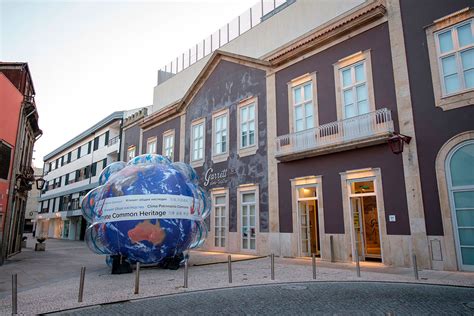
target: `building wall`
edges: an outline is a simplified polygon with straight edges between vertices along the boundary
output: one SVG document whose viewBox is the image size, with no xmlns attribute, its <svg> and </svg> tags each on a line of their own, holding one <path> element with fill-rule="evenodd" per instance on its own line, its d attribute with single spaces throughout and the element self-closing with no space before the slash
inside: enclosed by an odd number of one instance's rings
<svg viewBox="0 0 474 316">
<path fill-rule="evenodd" d="M 220 61 L 212 73 L 190 103 L 186 110 L 185 149 L 185 162 L 190 163 L 191 122 L 204 116 L 205 120 L 205 159 L 202 167 L 195 167 L 201 185 L 209 190 L 219 187 L 229 188 L 229 217 L 228 228 L 230 232 L 237 232 L 237 186 L 244 184 L 259 184 L 259 214 L 260 232 L 268 232 L 269 228 L 268 207 L 268 176 L 266 152 L 266 90 L 265 71 L 227 61 Z M 256 154 L 240 158 L 237 153 L 237 114 L 236 110 L 239 102 L 250 97 L 258 97 L 258 149 Z M 229 139 L 229 158 L 225 161 L 212 163 L 212 113 L 223 109 L 229 109 L 228 131 Z M 205 174 L 210 168 L 214 174 L 227 169 L 227 175 L 222 181 L 204 186 Z"/>
<path fill-rule="evenodd" d="M 123 143 L 120 160 L 122 161 L 126 161 L 127 159 L 127 151 L 128 147 L 132 146 L 136 146 L 137 154 L 140 147 L 140 135 L 141 131 L 140 127 L 138 123 L 136 123 L 131 126 L 123 129 L 122 139 Z"/>
<path fill-rule="evenodd" d="M 349 170 L 373 167 L 381 168 L 384 187 L 390 188 L 383 193 L 387 211 L 387 234 L 410 235 L 409 223 L 401 157 L 393 154 L 387 144 L 319 156 L 307 159 L 278 164 L 279 183 L 280 232 L 292 232 L 291 197 L 290 179 L 308 175 L 323 175 L 325 214 L 325 225 L 326 233 L 344 233 L 341 186 L 339 173 Z M 391 110 L 396 130 L 398 125 L 394 85 L 392 72 L 386 70 L 391 68 L 390 42 L 388 35 L 388 25 L 385 23 L 338 44 L 280 71 L 276 75 L 277 133 L 280 135 L 289 134 L 288 91 L 287 83 L 296 78 L 307 73 L 317 72 L 317 88 L 319 125 L 337 121 L 335 82 L 333 65 L 339 60 L 360 51 L 371 50 L 372 71 L 376 109 L 387 108 Z M 388 214 L 396 215 L 397 221 L 388 223 Z"/>
<path fill-rule="evenodd" d="M 474 129 L 474 106 L 468 106 L 456 109 L 445 111 L 435 105 L 434 95 L 427 44 L 427 37 L 425 31 L 425 27 L 431 24 L 436 20 L 466 7 L 473 6 L 473 2 L 469 0 L 445 1 L 438 1 L 434 6 L 430 0 L 412 1 L 401 0 L 401 6 L 410 86 L 416 135 L 418 142 L 418 151 L 423 201 L 425 213 L 427 234 L 439 236 L 444 234 L 439 198 L 434 198 L 438 196 L 438 190 L 435 167 L 436 157 L 440 149 L 449 139 L 462 132 Z"/>
<path fill-rule="evenodd" d="M 11 151 L 9 171 L 9 179 L 0 179 L 0 214 L 3 214 L 0 219 L 0 232 L 3 231 L 3 222 L 5 219 L 5 214 L 8 208 L 8 195 L 10 183 L 10 179 L 12 178 L 12 170 L 14 154 L 18 129 L 19 117 L 23 96 L 3 73 L 0 73 L 0 98 L 1 102 L 0 115 L 0 126 L 3 126 L 0 130 L 0 139 L 12 146 Z"/>
<path fill-rule="evenodd" d="M 157 139 L 157 154 L 163 154 L 163 134 L 170 130 L 174 130 L 174 161 L 178 161 L 180 153 L 180 119 L 178 116 L 159 125 L 143 131 L 142 142 L 142 154 L 146 153 L 147 147 L 147 141 L 149 138 L 156 137 Z"/>
</svg>

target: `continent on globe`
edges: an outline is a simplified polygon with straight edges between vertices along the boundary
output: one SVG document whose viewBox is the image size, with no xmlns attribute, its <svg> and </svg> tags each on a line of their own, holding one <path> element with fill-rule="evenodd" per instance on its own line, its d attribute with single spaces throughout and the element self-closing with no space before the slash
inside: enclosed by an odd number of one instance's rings
<svg viewBox="0 0 474 316">
<path fill-rule="evenodd" d="M 153 225 L 149 220 L 145 220 L 145 221 L 138 224 L 132 229 L 128 231 L 128 235 L 131 241 L 134 243 L 145 240 L 150 242 L 154 245 L 161 244 L 165 238 L 166 233 L 161 227 L 158 221 Z"/>
</svg>

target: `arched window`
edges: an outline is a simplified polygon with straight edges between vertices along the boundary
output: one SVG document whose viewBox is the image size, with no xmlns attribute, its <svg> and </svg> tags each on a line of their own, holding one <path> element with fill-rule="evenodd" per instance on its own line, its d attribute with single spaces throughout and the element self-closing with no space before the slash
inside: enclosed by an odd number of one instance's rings
<svg viewBox="0 0 474 316">
<path fill-rule="evenodd" d="M 455 147 L 451 152 L 446 161 L 446 170 L 448 173 L 448 184 L 452 214 L 454 231 L 457 249 L 457 256 L 462 270 L 474 270 L 474 140 L 470 140 L 462 143 Z"/>
</svg>

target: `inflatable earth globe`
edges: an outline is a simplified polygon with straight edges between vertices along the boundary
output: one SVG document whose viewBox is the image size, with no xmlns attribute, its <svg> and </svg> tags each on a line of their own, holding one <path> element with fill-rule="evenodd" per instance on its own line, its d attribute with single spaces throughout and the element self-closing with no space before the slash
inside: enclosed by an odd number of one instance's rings
<svg viewBox="0 0 474 316">
<path fill-rule="evenodd" d="M 110 255 L 119 255 L 131 263 L 157 264 L 169 258 L 180 256 L 188 249 L 201 246 L 207 236 L 207 230 L 204 221 L 210 211 L 210 202 L 206 193 L 199 185 L 194 169 L 187 164 L 179 162 L 172 163 L 169 159 L 160 155 L 149 154 L 136 157 L 127 163 L 117 162 L 108 165 L 99 176 L 99 186 L 88 193 L 82 201 L 82 214 L 90 224 L 86 231 L 86 241 L 89 248 L 96 253 Z"/>
</svg>

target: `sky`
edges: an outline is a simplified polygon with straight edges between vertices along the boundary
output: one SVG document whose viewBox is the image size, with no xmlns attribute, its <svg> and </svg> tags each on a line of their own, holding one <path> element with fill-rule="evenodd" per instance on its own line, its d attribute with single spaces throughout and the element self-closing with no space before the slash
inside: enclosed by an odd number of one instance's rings
<svg viewBox="0 0 474 316">
<path fill-rule="evenodd" d="M 36 142 L 33 162 L 35 166 L 42 167 L 44 156 L 93 125 L 114 111 L 131 109 L 151 105 L 153 101 L 153 89 L 156 85 L 157 71 L 186 50 L 208 36 L 255 4 L 257 0 L 153 0 L 144 1 L 36 0 L 0 0 L 0 61 L 28 62 L 35 89 L 40 126 L 44 135 Z"/>
</svg>

